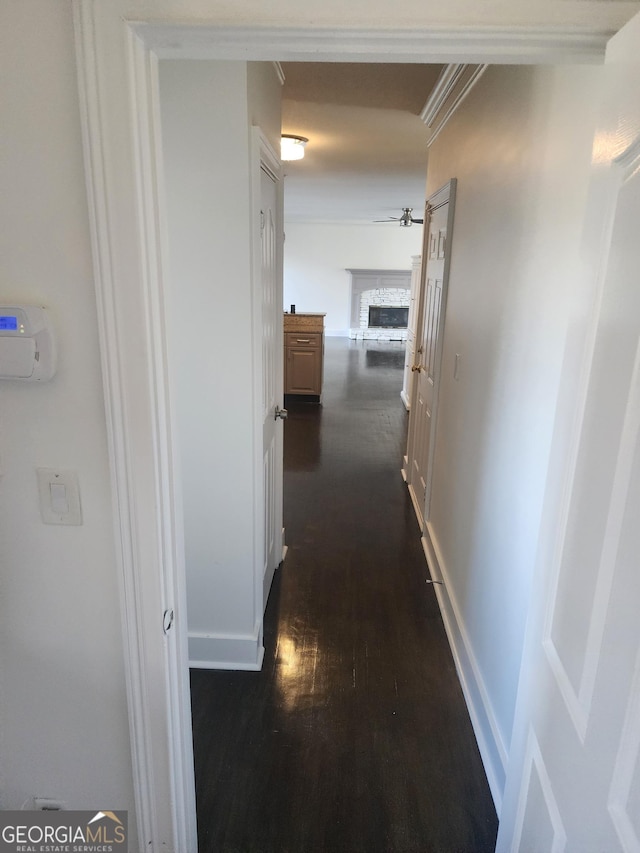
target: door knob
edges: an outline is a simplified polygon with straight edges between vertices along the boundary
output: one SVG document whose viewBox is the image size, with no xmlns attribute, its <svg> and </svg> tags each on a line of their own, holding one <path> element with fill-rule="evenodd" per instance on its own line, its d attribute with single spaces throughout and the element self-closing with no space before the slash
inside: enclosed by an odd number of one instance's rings
<svg viewBox="0 0 640 853">
<path fill-rule="evenodd" d="M 281 408 L 276 404 L 274 418 L 276 420 L 279 418 L 283 420 L 288 417 L 288 412 L 285 408 Z"/>
</svg>

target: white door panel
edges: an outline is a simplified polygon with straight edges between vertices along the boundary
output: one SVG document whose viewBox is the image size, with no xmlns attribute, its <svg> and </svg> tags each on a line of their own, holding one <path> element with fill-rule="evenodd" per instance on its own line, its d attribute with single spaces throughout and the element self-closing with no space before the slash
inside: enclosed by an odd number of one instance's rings
<svg viewBox="0 0 640 853">
<path fill-rule="evenodd" d="M 403 388 L 400 396 L 405 406 L 409 411 L 412 399 L 415 374 L 410 370 L 415 363 L 416 349 L 418 345 L 416 341 L 416 334 L 418 322 L 418 313 L 421 296 L 421 256 L 412 256 L 411 288 L 410 293 L 410 305 L 408 314 L 407 337 L 405 352 L 405 359 L 403 379 Z M 405 454 L 403 470 L 403 475 L 407 478 L 408 461 Z"/>
<path fill-rule="evenodd" d="M 575 452 L 568 464 L 565 509 L 559 530 L 546 604 L 537 617 L 539 627 L 531 631 L 516 720 L 516 734 L 498 840 L 498 851 L 574 851 L 578 853 L 640 853 L 640 465 L 640 184 L 640 15 L 617 36 L 606 54 L 612 73 L 607 73 L 606 119 L 599 138 L 608 140 L 609 164 L 605 174 L 601 161 L 595 164 L 591 200 L 600 206 L 601 231 L 604 236 L 599 263 L 600 275 L 588 355 L 584 402 L 576 431 Z"/>
<path fill-rule="evenodd" d="M 416 376 L 410 410 L 407 454 L 408 464 L 407 480 L 414 507 L 421 528 L 428 518 L 428 510 L 430 483 L 430 472 L 433 456 L 438 386 L 449 258 L 448 254 L 447 231 L 451 231 L 455 192 L 455 181 L 451 181 L 428 200 L 425 215 L 421 299 L 416 335 L 416 351 L 413 369 Z"/>
<path fill-rule="evenodd" d="M 260 171 L 261 266 L 260 291 L 256 296 L 260 302 L 262 357 L 262 384 L 263 462 L 262 466 L 263 492 L 263 600 L 265 608 L 274 573 L 282 558 L 283 422 L 275 415 L 283 400 L 282 264 L 281 257 L 282 240 L 279 235 L 281 230 L 277 180 L 274 174 L 263 166 Z"/>
</svg>

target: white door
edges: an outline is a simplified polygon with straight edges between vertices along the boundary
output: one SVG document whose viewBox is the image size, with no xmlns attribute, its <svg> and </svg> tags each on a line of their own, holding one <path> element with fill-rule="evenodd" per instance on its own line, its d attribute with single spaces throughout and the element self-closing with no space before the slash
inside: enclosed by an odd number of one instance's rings
<svg viewBox="0 0 640 853">
<path fill-rule="evenodd" d="M 456 181 L 452 180 L 428 200 L 425 218 L 425 236 L 423 242 L 423 281 L 421 291 L 420 318 L 417 331 L 417 346 L 413 370 L 416 374 L 410 411 L 408 450 L 409 469 L 407 476 L 410 493 L 421 528 L 428 517 L 429 472 L 433 454 L 435 419 L 447 283 L 450 253 L 449 249 L 452 228 Z"/>
<path fill-rule="evenodd" d="M 283 502 L 283 420 L 278 416 L 283 400 L 283 322 L 282 299 L 282 217 L 277 176 L 263 160 L 260 171 L 260 231 L 261 237 L 260 292 L 257 296 L 260 302 L 262 359 L 261 395 L 262 405 L 262 470 L 264 492 L 263 515 L 263 605 L 265 608 L 275 570 L 282 560 L 283 552 L 282 508 Z"/>
<path fill-rule="evenodd" d="M 604 120 L 596 138 L 592 188 L 587 220 L 599 217 L 598 283 L 585 360 L 584 395 L 567 472 L 555 547 L 550 550 L 551 573 L 528 640 L 524 676 L 518 701 L 515 733 L 497 849 L 501 851 L 599 853 L 640 852 L 640 239 L 640 19 L 639 15 L 612 40 L 607 51 Z"/>
<path fill-rule="evenodd" d="M 405 352 L 405 363 L 403 377 L 403 388 L 401 392 L 401 397 L 406 409 L 410 410 L 415 374 L 412 370 L 415 362 L 417 322 L 420 300 L 422 257 L 418 255 L 412 257 L 412 265 L 410 299 L 410 305 L 408 315 L 407 336 Z"/>
</svg>

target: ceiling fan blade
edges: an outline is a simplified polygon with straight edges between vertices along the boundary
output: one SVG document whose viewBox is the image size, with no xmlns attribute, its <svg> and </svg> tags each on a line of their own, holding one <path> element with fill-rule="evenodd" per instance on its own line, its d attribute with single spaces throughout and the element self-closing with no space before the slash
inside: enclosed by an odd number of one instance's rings
<svg viewBox="0 0 640 853">
<path fill-rule="evenodd" d="M 406 227 L 412 224 L 424 224 L 424 219 L 413 218 L 411 215 L 413 208 L 403 208 L 403 215 L 400 217 L 392 217 L 382 220 L 373 220 L 374 223 L 391 222 L 398 222 Z"/>
</svg>

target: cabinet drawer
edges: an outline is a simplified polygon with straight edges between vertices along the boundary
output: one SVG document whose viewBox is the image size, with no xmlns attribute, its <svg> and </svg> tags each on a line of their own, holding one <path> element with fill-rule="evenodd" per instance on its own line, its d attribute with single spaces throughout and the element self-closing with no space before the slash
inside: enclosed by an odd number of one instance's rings
<svg viewBox="0 0 640 853">
<path fill-rule="evenodd" d="M 303 332 L 285 332 L 285 345 L 288 349 L 289 347 L 302 348 L 316 348 L 321 347 L 322 339 L 322 333 L 314 332 L 307 333 Z"/>
</svg>

